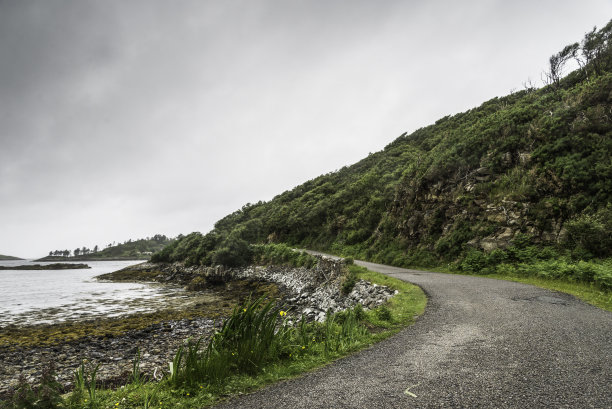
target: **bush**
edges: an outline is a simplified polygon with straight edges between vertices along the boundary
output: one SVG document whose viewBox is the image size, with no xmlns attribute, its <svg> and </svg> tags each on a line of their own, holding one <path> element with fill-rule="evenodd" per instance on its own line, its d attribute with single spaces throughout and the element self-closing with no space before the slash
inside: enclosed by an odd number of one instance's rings
<svg viewBox="0 0 612 409">
<path fill-rule="evenodd" d="M 466 254 L 462 260 L 459 265 L 459 270 L 469 273 L 481 273 L 483 269 L 487 266 L 487 259 L 485 254 L 481 251 L 475 250 L 471 250 Z"/>
<path fill-rule="evenodd" d="M 606 207 L 593 214 L 584 214 L 567 222 L 565 225 L 567 232 L 564 242 L 566 247 L 575 247 L 583 249 L 599 257 L 603 257 L 612 254 L 612 204 L 608 203 Z"/>
<path fill-rule="evenodd" d="M 219 264 L 230 267 L 238 267 L 250 264 L 253 258 L 253 252 L 251 246 L 244 240 L 231 236 L 222 243 L 219 249 L 215 250 L 212 256 L 212 260 L 214 264 Z"/>
</svg>

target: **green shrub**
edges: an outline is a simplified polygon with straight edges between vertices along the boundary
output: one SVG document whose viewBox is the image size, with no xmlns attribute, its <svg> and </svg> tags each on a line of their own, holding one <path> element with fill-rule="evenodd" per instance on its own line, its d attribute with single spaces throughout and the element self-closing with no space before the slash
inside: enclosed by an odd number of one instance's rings
<svg viewBox="0 0 612 409">
<path fill-rule="evenodd" d="M 214 264 L 219 264 L 230 267 L 238 267 L 247 265 L 252 262 L 253 254 L 252 248 L 245 240 L 232 236 L 225 240 L 224 240 L 219 248 L 215 250 L 212 256 L 212 260 Z"/>
<path fill-rule="evenodd" d="M 574 247 L 583 249 L 595 256 L 602 257 L 612 254 L 612 204 L 608 203 L 606 207 L 602 208 L 597 212 L 593 214 L 585 213 L 567 222 L 565 225 L 567 232 L 564 242 L 566 247 Z"/>
<path fill-rule="evenodd" d="M 459 270 L 469 273 L 481 273 L 483 269 L 487 266 L 487 260 L 486 255 L 482 251 L 474 250 L 470 250 L 464 257 L 459 266 Z"/>
</svg>

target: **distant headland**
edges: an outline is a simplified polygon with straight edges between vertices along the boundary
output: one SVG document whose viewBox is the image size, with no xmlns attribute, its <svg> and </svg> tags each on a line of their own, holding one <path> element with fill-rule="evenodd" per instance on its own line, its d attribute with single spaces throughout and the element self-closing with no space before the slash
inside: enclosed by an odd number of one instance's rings
<svg viewBox="0 0 612 409">
<path fill-rule="evenodd" d="M 11 256 L 4 255 L 0 254 L 0 260 L 23 260 L 22 258 Z"/>
<path fill-rule="evenodd" d="M 54 263 L 46 265 L 34 264 L 14 266 L 0 266 L 0 270 L 55 270 L 78 269 L 87 269 L 92 268 L 86 264 L 78 263 Z"/>
</svg>

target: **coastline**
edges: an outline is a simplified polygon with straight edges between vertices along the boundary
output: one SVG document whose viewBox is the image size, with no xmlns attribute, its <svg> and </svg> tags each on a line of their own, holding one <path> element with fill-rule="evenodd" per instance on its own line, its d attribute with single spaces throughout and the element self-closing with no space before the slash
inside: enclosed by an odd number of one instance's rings
<svg viewBox="0 0 612 409">
<path fill-rule="evenodd" d="M 0 329 L 0 358 L 5 364 L 0 371 L 0 398 L 16 386 L 20 377 L 34 386 L 39 380 L 44 365 L 53 361 L 58 380 L 66 390 L 71 389 L 74 373 L 85 358 L 90 365 L 101 364 L 98 374 L 101 385 L 111 386 L 120 384 L 130 370 L 139 350 L 141 370 L 148 378 L 161 377 L 177 349 L 188 338 L 207 340 L 219 327 L 235 306 L 250 298 L 266 295 L 277 300 L 296 316 L 302 314 L 311 320 L 323 320 L 327 311 L 339 311 L 359 303 L 371 308 L 381 305 L 395 294 L 392 290 L 360 280 L 349 294 L 341 294 L 340 289 L 343 262 L 320 258 L 317 268 L 311 269 L 273 266 L 251 266 L 240 269 L 189 267 L 179 264 L 161 264 L 143 263 L 97 277 L 102 280 L 129 281 L 156 281 L 164 283 L 186 285 L 196 297 L 214 293 L 214 298 L 186 303 L 179 307 L 148 314 L 135 314 L 120 318 L 16 328 L 7 327 Z"/>
<path fill-rule="evenodd" d="M 100 364 L 98 375 L 101 385 L 113 385 L 122 380 L 130 369 L 137 352 L 140 351 L 140 364 L 144 375 L 153 378 L 154 374 L 166 371 L 173 355 L 181 344 L 188 338 L 207 340 L 220 326 L 236 305 L 244 301 L 249 295 L 258 296 L 275 292 L 275 287 L 265 283 L 242 282 L 211 290 L 194 292 L 179 306 L 175 305 L 152 313 L 136 314 L 113 318 L 35 325 L 22 327 L 8 326 L 0 329 L 0 360 L 5 364 L 0 367 L 0 399 L 17 385 L 20 377 L 31 384 L 37 384 L 43 369 L 49 362 L 53 363 L 58 380 L 66 390 L 71 390 L 74 373 L 84 359 L 91 364 Z"/>
</svg>

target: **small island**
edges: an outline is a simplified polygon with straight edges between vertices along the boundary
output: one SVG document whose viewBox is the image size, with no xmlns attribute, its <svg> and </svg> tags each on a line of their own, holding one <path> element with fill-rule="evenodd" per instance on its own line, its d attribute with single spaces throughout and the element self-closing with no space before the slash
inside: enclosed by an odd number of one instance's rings
<svg viewBox="0 0 612 409">
<path fill-rule="evenodd" d="M 22 258 L 11 256 L 4 255 L 0 254 L 0 259 L 1 261 L 12 260 L 23 260 Z"/>
<path fill-rule="evenodd" d="M 34 264 L 30 265 L 8 266 L 0 266 L 0 270 L 55 270 L 78 269 L 87 269 L 91 268 L 89 265 L 81 263 L 54 263 L 46 265 Z"/>
</svg>

